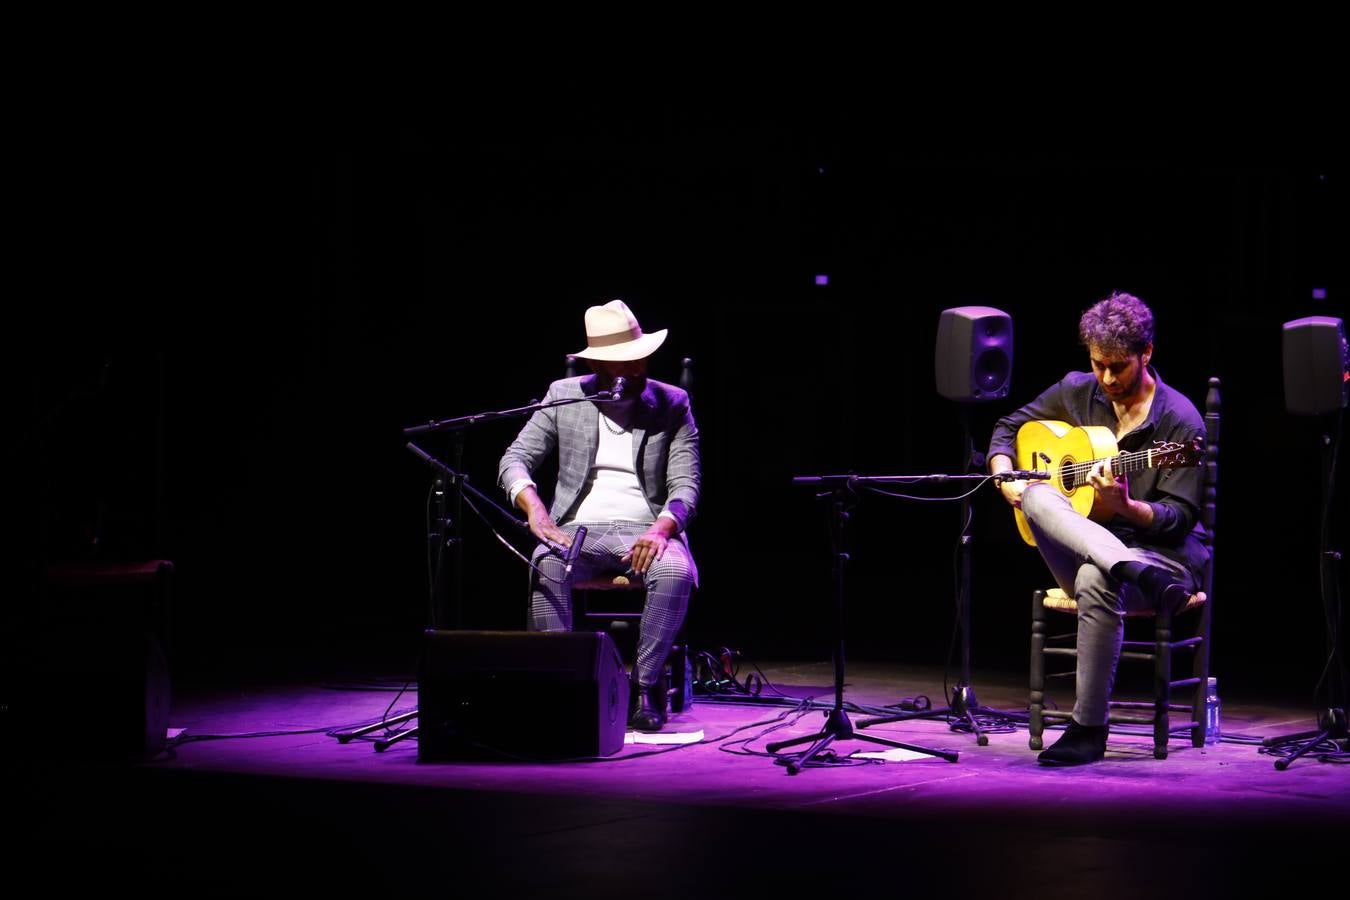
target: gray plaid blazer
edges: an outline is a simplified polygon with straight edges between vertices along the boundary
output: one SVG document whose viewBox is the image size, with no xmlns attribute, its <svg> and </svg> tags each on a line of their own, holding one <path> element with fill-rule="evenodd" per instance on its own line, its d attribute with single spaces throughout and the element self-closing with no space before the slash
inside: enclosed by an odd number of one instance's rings
<svg viewBox="0 0 1350 900">
<path fill-rule="evenodd" d="M 695 513 L 700 491 L 700 465 L 698 431 L 692 416 L 688 393 L 675 386 L 649 379 L 638 401 L 632 428 L 634 436 L 634 467 L 654 518 L 664 509 L 675 517 L 679 526 L 679 539 L 684 540 L 684 530 Z M 550 513 L 555 522 L 565 522 L 580 502 L 581 493 L 596 457 L 599 427 L 596 404 L 576 403 L 534 412 L 499 463 L 499 484 L 504 491 L 517 479 L 530 477 L 534 469 L 557 447 L 559 454 L 559 472 Z M 594 374 L 556 381 L 551 384 L 543 402 L 567 398 L 594 397 L 597 391 Z"/>
</svg>

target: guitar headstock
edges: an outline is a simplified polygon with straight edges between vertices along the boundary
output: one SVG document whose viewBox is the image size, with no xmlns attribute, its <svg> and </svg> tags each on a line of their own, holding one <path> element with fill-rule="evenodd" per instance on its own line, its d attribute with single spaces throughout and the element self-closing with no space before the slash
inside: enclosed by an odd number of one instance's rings
<svg viewBox="0 0 1350 900">
<path fill-rule="evenodd" d="M 1189 445 L 1175 442 L 1158 442 L 1157 446 L 1149 450 L 1149 466 L 1156 468 L 1174 468 L 1202 465 L 1206 453 L 1200 437 L 1195 436 Z"/>
</svg>

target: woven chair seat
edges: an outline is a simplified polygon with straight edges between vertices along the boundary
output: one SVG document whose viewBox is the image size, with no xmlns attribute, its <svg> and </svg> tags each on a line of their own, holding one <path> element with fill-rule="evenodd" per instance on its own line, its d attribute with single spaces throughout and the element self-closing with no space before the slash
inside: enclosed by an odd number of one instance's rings
<svg viewBox="0 0 1350 900">
<path fill-rule="evenodd" d="M 1075 598 L 1070 597 L 1061 589 L 1056 587 L 1046 591 L 1043 603 L 1046 609 L 1069 613 L 1076 613 L 1078 608 Z M 1183 612 L 1197 607 L 1207 602 L 1207 595 L 1202 591 L 1191 595 L 1186 603 L 1178 612 Z M 1128 616 L 1142 617 L 1155 615 L 1155 611 L 1147 610 L 1127 612 Z"/>
</svg>

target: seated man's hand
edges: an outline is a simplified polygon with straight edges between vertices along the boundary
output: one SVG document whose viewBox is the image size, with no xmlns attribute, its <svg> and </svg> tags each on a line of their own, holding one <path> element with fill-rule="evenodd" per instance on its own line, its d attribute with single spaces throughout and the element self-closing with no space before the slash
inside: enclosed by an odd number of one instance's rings
<svg viewBox="0 0 1350 900">
<path fill-rule="evenodd" d="M 570 547 L 572 543 L 572 536 L 558 528 L 545 509 L 541 507 L 529 514 L 528 523 L 531 532 L 539 539 L 544 542 L 551 542 L 566 547 Z"/>
<path fill-rule="evenodd" d="M 665 552 L 670 538 L 661 530 L 654 526 L 653 528 L 639 537 L 628 554 L 622 558 L 620 562 L 627 562 L 631 561 L 630 566 L 635 573 L 644 574 L 652 564 L 661 558 Z"/>
</svg>

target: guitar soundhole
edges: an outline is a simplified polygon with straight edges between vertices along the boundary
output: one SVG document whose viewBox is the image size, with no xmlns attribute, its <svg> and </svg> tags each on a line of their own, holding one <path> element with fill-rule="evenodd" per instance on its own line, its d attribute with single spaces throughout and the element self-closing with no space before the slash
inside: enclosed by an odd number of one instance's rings
<svg viewBox="0 0 1350 900">
<path fill-rule="evenodd" d="M 1074 460 L 1070 457 L 1065 457 L 1061 461 L 1059 466 L 1061 489 L 1064 494 L 1070 494 L 1080 486 L 1077 473 L 1073 468 Z"/>
</svg>

